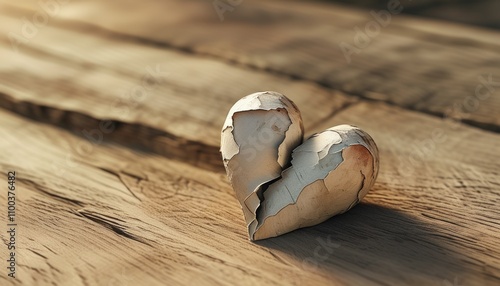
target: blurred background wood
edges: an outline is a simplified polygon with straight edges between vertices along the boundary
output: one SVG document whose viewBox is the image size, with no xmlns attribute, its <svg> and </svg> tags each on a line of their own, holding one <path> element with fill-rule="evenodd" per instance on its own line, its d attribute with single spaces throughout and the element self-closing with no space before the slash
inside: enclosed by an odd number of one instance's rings
<svg viewBox="0 0 500 286">
<path fill-rule="evenodd" d="M 493 0 L 477 0 L 473 1 L 467 0 L 421 0 L 419 1 L 401 1 L 405 7 L 404 13 L 432 18 L 441 19 L 456 22 L 496 29 L 500 29 L 500 19 L 497 12 L 500 8 L 500 2 Z M 385 9 L 389 1 L 379 0 L 323 0 L 329 2 L 341 3 L 345 5 L 352 5 L 360 8 L 381 9 Z"/>
<path fill-rule="evenodd" d="M 0 1 L 0 148 L 1 171 L 16 170 L 19 174 L 19 216 L 20 222 L 19 279 L 12 280 L 0 275 L 0 285 L 137 285 L 203 284 L 376 285 L 497 285 L 500 281 L 499 209 L 500 133 L 500 32 L 477 26 L 494 27 L 483 22 L 473 26 L 398 14 L 358 53 L 352 54 L 349 62 L 338 46 L 343 42 L 353 45 L 357 31 L 374 19 L 370 11 L 330 3 L 303 1 L 245 1 L 219 19 L 210 1 L 72 1 L 65 4 L 19 44 L 12 45 L 13 34 L 23 37 L 24 24 L 45 9 L 35 0 L 19 2 Z M 320 225 L 258 243 L 248 242 L 242 212 L 227 182 L 218 150 L 220 129 L 229 108 L 239 97 L 261 90 L 274 90 L 289 96 L 300 108 L 308 135 L 340 123 L 356 124 L 372 134 L 382 153 L 379 180 L 361 205 Z M 421 7 L 407 6 L 403 12 L 440 10 L 447 0 Z M 491 76 L 493 85 L 476 91 Z M 6 201 L 6 192 L 1 192 L 2 203 Z"/>
</svg>

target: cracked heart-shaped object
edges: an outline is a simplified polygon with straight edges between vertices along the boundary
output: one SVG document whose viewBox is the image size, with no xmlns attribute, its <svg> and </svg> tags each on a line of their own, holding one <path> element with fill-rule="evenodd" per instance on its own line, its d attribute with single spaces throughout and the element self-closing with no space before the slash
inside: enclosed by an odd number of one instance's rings
<svg viewBox="0 0 500 286">
<path fill-rule="evenodd" d="M 379 168 L 378 149 L 372 138 L 365 131 L 350 125 L 339 125 L 313 135 L 303 143 L 303 125 L 299 110 L 294 103 L 283 95 L 275 92 L 259 92 L 247 96 L 241 99 L 231 108 L 222 129 L 221 140 L 221 151 L 225 168 L 230 182 L 242 207 L 251 241 L 278 236 L 296 229 L 320 223 L 335 215 L 346 212 L 359 202 L 367 193 L 375 182 Z"/>
</svg>

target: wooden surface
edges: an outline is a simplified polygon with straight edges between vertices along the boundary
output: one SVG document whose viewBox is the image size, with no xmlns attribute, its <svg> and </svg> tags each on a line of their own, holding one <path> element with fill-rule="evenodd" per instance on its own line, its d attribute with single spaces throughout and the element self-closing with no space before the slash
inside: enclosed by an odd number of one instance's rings
<svg viewBox="0 0 500 286">
<path fill-rule="evenodd" d="M 458 1 L 440 0 L 422 0 L 418 1 L 403 1 L 404 7 L 404 13 L 408 14 L 447 20 L 462 23 L 498 29 L 500 28 L 500 19 L 496 13 L 500 7 L 500 2 L 492 0 Z M 352 5 L 356 7 L 378 10 L 387 8 L 388 1 L 380 0 L 325 0 L 325 1 L 341 3 L 345 5 Z"/>
<path fill-rule="evenodd" d="M 152 1 L 145 5 L 141 2 L 112 0 L 105 3 L 101 1 L 75 1 L 59 13 L 50 24 L 70 26 L 78 30 L 107 35 L 121 40 L 138 42 L 156 47 L 173 48 L 192 54 L 200 54 L 289 77 L 309 80 L 328 87 L 372 100 L 379 100 L 427 113 L 443 116 L 457 102 L 462 102 L 468 95 L 473 95 L 479 82 L 478 76 L 492 73 L 498 76 L 500 63 L 500 40 L 498 33 L 478 28 L 440 22 L 418 20 L 400 15 L 393 15 L 389 24 L 357 54 L 353 53 L 349 64 L 338 45 L 343 42 L 353 45 L 357 27 L 363 30 L 366 24 L 374 19 L 368 11 L 349 10 L 343 7 L 292 1 L 250 1 L 225 14 L 225 21 L 220 22 L 211 4 L 201 0 L 193 1 L 174 0 L 167 3 Z M 494 96 L 490 96 L 488 104 L 481 104 L 476 111 L 463 118 L 465 122 L 500 132 L 500 92 L 497 88 Z M 35 12 L 6 5 L 2 7 L 16 16 L 17 20 L 24 14 L 30 15 Z M 152 19 L 162 19 L 162 21 L 144 21 L 144 17 L 135 11 L 140 11 Z M 184 12 L 166 16 L 166 10 Z M 17 6 L 27 6 L 24 1 Z M 111 16 L 108 11 L 116 11 Z"/>
<path fill-rule="evenodd" d="M 499 206 L 500 175 L 500 86 L 478 102 L 477 109 L 467 109 L 464 101 L 481 83 L 477 76 L 492 74 L 494 82 L 500 82 L 499 32 L 396 15 L 382 33 L 348 63 L 337 46 L 341 41 L 352 42 L 355 28 L 371 20 L 369 12 L 322 3 L 245 1 L 221 21 L 208 1 L 168 1 L 137 2 L 109 1 L 72 1 L 15 52 L 7 36 L 12 31 L 20 33 L 23 17 L 31 18 L 40 8 L 32 0 L 15 3 L 1 0 L 0 56 L 0 166 L 3 174 L 12 169 L 18 173 L 19 275 L 15 281 L 1 274 L 0 285 L 196 285 L 200 284 L 227 285 L 497 285 L 500 281 Z M 344 122 L 360 126 L 373 136 L 381 152 L 381 167 L 377 184 L 358 207 L 323 224 L 257 243 L 249 243 L 241 210 L 225 177 L 219 152 L 219 131 L 230 106 L 242 96 L 260 90 L 274 90 L 290 96 L 302 112 L 307 135 Z M 103 133 L 102 122 L 112 123 L 112 131 Z M 6 192 L 0 193 L 5 208 Z M 139 91 L 147 78 L 147 88 Z M 7 257 L 5 246 L 0 257 Z M 7 186 L 4 175 L 0 183 Z"/>
</svg>

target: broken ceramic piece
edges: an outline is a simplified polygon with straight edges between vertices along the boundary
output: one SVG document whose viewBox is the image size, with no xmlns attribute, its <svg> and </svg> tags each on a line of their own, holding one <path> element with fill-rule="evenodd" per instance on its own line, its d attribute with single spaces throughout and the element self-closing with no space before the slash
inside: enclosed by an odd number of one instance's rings
<svg viewBox="0 0 500 286">
<path fill-rule="evenodd" d="M 292 150 L 302 143 L 303 133 L 303 126 L 300 113 L 295 105 L 287 98 L 279 93 L 271 92 L 259 92 L 247 96 L 239 100 L 230 110 L 223 127 L 221 139 L 221 152 L 228 177 L 235 191 L 242 208 L 248 227 L 254 229 L 256 225 L 256 211 L 260 204 L 263 188 L 268 183 L 279 178 L 283 169 L 288 166 Z"/>
<path fill-rule="evenodd" d="M 340 125 L 314 135 L 302 144 L 303 128 L 300 113 L 292 101 L 277 92 L 260 92 L 245 97 L 237 102 L 230 111 L 222 129 L 221 144 L 221 151 L 228 176 L 243 210 L 251 241 L 277 236 L 300 228 L 317 224 L 333 216 L 347 211 L 359 202 L 373 185 L 378 173 L 378 150 L 373 140 L 367 133 L 356 127 L 348 125 Z"/>
</svg>

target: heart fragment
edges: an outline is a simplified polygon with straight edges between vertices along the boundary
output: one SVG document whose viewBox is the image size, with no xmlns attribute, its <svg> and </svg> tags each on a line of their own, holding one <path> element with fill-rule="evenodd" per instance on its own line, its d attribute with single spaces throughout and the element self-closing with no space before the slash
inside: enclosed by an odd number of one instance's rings
<svg viewBox="0 0 500 286">
<path fill-rule="evenodd" d="M 314 135 L 303 143 L 303 127 L 300 113 L 291 100 L 276 92 L 260 92 L 242 98 L 231 109 L 223 126 L 221 138 L 221 151 L 227 174 L 242 208 L 247 224 L 250 240 L 257 240 L 277 236 L 304 227 L 315 225 L 333 216 L 347 211 L 359 202 L 373 185 L 378 173 L 378 150 L 373 140 L 367 133 L 356 127 L 348 125 L 340 125 Z"/>
</svg>

